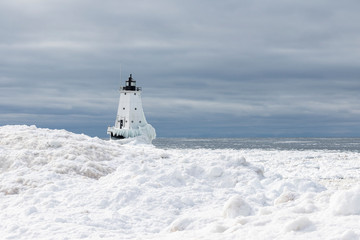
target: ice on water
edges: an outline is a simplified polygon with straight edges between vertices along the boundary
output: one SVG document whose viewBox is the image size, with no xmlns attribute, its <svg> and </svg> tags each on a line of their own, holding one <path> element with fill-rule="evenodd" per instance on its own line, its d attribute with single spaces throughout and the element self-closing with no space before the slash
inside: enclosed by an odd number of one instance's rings
<svg viewBox="0 0 360 240">
<path fill-rule="evenodd" d="M 154 128 L 150 124 L 146 124 L 144 125 L 134 129 L 133 128 L 129 129 L 121 129 L 113 127 L 109 128 L 112 133 L 116 136 L 122 136 L 125 138 L 136 138 L 136 140 L 141 142 L 144 143 L 151 143 L 156 137 L 156 132 Z"/>
<path fill-rule="evenodd" d="M 359 239 L 360 205 L 360 153 L 347 151 L 310 150 L 300 151 L 293 150 L 249 149 L 238 150 L 228 149 L 161 149 L 138 141 L 108 141 L 60 130 L 41 129 L 34 126 L 2 126 L 0 131 L 0 239 Z"/>
</svg>

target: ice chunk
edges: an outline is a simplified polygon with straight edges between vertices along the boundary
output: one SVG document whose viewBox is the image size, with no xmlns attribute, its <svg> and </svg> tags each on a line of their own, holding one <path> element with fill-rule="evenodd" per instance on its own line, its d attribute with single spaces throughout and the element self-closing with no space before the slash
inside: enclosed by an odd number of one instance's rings
<svg viewBox="0 0 360 240">
<path fill-rule="evenodd" d="M 223 173 L 223 169 L 219 167 L 215 167 L 211 168 L 211 169 L 209 173 L 209 176 L 213 178 L 215 178 L 220 177 Z"/>
<path fill-rule="evenodd" d="M 229 157 L 222 156 L 227 159 L 227 167 L 238 167 L 246 164 L 247 162 L 245 158 L 246 157 L 241 156 L 240 158 L 239 156 L 233 157 L 227 156 Z"/>
<path fill-rule="evenodd" d="M 225 204 L 223 210 L 223 216 L 226 218 L 235 218 L 239 216 L 247 216 L 251 214 L 252 212 L 252 210 L 249 204 L 244 201 L 240 196 L 232 196 Z"/>
<path fill-rule="evenodd" d="M 213 224 L 210 228 L 210 231 L 216 233 L 221 233 L 227 230 L 227 227 L 217 224 Z"/>
<path fill-rule="evenodd" d="M 171 224 L 170 228 L 170 232 L 182 231 L 186 229 L 186 227 L 193 221 L 189 218 L 183 217 L 181 218 L 180 218 L 176 220 Z"/>
<path fill-rule="evenodd" d="M 200 177 L 204 171 L 204 169 L 196 164 L 191 164 L 186 170 L 187 174 L 194 177 Z"/>
<path fill-rule="evenodd" d="M 347 231 L 342 235 L 340 239 L 343 240 L 358 240 L 359 238 L 359 237 L 354 231 L 350 230 Z"/>
<path fill-rule="evenodd" d="M 332 210 L 333 214 L 338 215 L 359 215 L 360 213 L 360 185 L 349 190 L 336 192 L 331 198 L 330 207 Z"/>
<path fill-rule="evenodd" d="M 301 231 L 314 225 L 313 224 L 307 217 L 299 217 L 292 222 L 287 225 L 286 224 L 285 231 L 289 232 L 290 231 Z"/>
<path fill-rule="evenodd" d="M 38 212 L 37 208 L 33 206 L 29 207 L 29 208 L 25 210 L 24 214 L 27 216 L 32 214 Z"/>
<path fill-rule="evenodd" d="M 280 195 L 276 200 L 275 198 L 274 204 L 277 205 L 283 203 L 284 203 L 295 200 L 296 196 L 296 194 L 292 192 L 285 191 L 285 192 Z"/>
</svg>

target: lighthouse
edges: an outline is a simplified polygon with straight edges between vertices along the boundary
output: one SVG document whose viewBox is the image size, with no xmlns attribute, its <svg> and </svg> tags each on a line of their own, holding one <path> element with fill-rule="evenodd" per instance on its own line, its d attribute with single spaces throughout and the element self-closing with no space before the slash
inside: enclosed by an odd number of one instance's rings
<svg viewBox="0 0 360 240">
<path fill-rule="evenodd" d="M 142 91 L 141 87 L 136 87 L 136 82 L 133 78 L 131 73 L 130 76 L 126 82 L 125 81 L 125 86 L 120 87 L 120 96 L 117 114 L 114 126 L 112 127 L 108 127 L 107 132 L 110 135 L 111 139 L 117 139 L 132 138 L 140 136 L 144 137 L 151 142 L 156 136 L 155 129 L 151 125 L 147 123 L 144 112 L 143 112 L 141 96 Z"/>
</svg>

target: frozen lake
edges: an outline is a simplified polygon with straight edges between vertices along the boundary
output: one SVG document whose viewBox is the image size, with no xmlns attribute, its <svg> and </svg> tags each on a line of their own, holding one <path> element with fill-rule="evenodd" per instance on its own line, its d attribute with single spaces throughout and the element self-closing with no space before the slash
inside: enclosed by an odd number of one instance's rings
<svg viewBox="0 0 360 240">
<path fill-rule="evenodd" d="M 197 139 L 187 138 L 158 138 L 153 141 L 154 145 L 160 148 L 172 149 L 181 148 L 200 149 L 198 148 L 221 149 L 265 149 L 272 150 L 270 149 L 279 150 L 326 150 L 349 151 L 360 152 L 360 138 L 201 138 Z"/>
<path fill-rule="evenodd" d="M 0 239 L 219 239 L 359 239 L 360 205 L 360 157 L 358 139 L 166 139 L 157 139 L 153 145 L 134 141 L 125 142 L 104 140 L 61 130 L 40 129 L 33 126 L 1 126 L 0 131 Z"/>
</svg>

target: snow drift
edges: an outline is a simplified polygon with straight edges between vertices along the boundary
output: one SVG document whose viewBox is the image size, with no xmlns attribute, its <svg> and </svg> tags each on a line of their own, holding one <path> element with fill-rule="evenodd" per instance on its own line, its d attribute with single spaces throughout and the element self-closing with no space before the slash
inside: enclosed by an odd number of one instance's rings
<svg viewBox="0 0 360 240">
<path fill-rule="evenodd" d="M 353 159 L 359 159 L 359 153 L 318 152 L 310 151 L 268 151 L 260 150 L 158 149 L 151 145 L 135 142 L 107 141 L 61 130 L 40 129 L 33 126 L 2 126 L 0 130 L 0 230 L 2 239 L 237 239 L 357 239 L 360 235 L 358 224 L 360 218 L 359 207 L 359 188 L 348 188 L 344 182 L 349 174 L 356 182 L 359 178 L 351 168 L 341 168 L 341 163 L 345 164 Z M 356 170 L 359 166 L 354 162 L 350 162 Z M 333 187 L 334 180 L 340 190 Z M 336 178 L 341 171 L 342 178 Z M 327 184 L 328 190 L 321 184 Z"/>
</svg>

